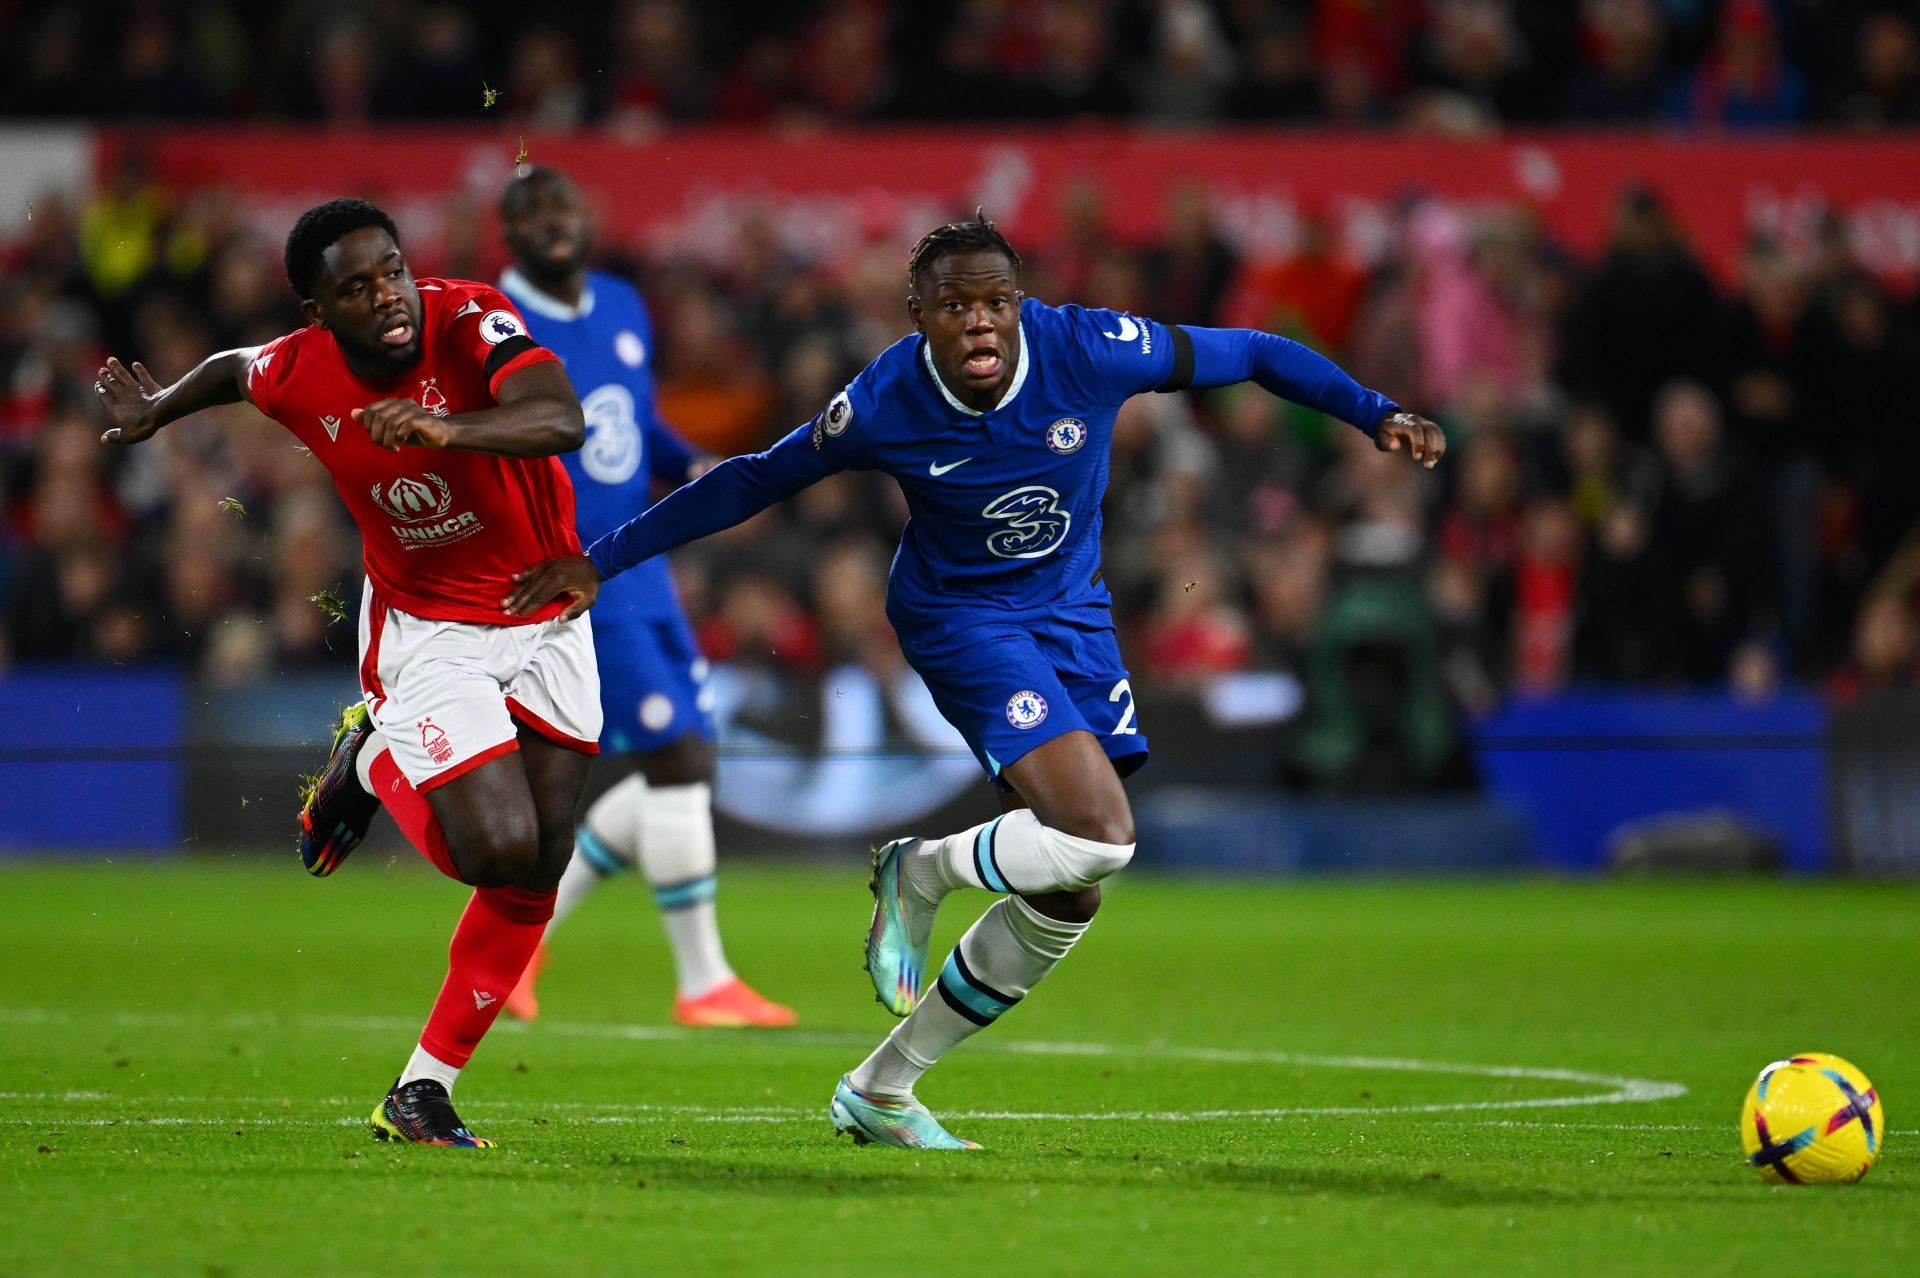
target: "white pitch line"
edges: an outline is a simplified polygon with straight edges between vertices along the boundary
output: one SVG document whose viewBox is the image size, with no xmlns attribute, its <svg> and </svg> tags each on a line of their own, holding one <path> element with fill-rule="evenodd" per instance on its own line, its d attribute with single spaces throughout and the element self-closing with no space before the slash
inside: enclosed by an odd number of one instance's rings
<svg viewBox="0 0 1920 1278">
<path fill-rule="evenodd" d="M 1651 1103 L 1686 1095 L 1683 1084 L 1560 1068 L 1474 1064 L 1376 1056 L 1311 1054 L 1280 1051 L 991 1039 L 975 1043 L 975 1049 L 1041 1056 L 1148 1058 L 1245 1065 L 1271 1065 L 1438 1074 L 1510 1080 L 1557 1082 L 1605 1090 L 1582 1095 L 1376 1106 L 1297 1106 L 1235 1109 L 1095 1111 L 1071 1113 L 1032 1111 L 977 1111 L 950 1115 L 957 1121 L 1170 1121 L 1352 1117 L 1552 1109 L 1596 1105 Z M 119 1025 L 216 1025 L 237 1029 L 312 1028 L 353 1032 L 414 1033 L 418 1020 L 386 1017 L 272 1016 L 248 1013 L 202 1016 L 173 1012 L 113 1012 L 77 1017 L 65 1011 L 0 1008 L 0 1022 L 46 1025 L 105 1019 Z M 503 1025 L 510 1032 L 560 1036 L 752 1046 L 835 1047 L 868 1045 L 868 1037 L 849 1034 L 798 1033 L 765 1038 L 720 1037 L 686 1028 L 543 1021 L 538 1027 Z M 667 1115 L 707 1121 L 814 1121 L 815 1111 L 630 1107 L 616 1111 L 611 1121 L 664 1121 Z M 659 1113 L 661 1118 L 621 1117 Z M 251 1103 L 229 1099 L 218 1103 Z"/>
</svg>

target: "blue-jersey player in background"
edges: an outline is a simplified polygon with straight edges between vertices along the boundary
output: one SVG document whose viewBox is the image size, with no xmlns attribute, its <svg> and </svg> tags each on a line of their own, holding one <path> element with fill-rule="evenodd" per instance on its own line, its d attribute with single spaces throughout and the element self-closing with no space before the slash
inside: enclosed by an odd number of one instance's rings
<svg viewBox="0 0 1920 1278">
<path fill-rule="evenodd" d="M 578 555 L 522 572 L 508 607 L 523 611 L 583 583 L 607 580 L 675 546 L 732 525 L 840 469 L 882 469 L 900 482 L 911 512 L 891 574 L 888 609 L 904 653 L 1002 793 L 1003 816 L 945 839 L 897 838 L 876 852 L 867 964 L 880 1000 L 905 1021 L 837 1086 L 829 1109 L 836 1128 L 864 1143 L 936 1148 L 973 1148 L 945 1131 L 913 1095 L 917 1079 L 947 1051 L 1009 1010 L 1067 954 L 1099 908 L 1099 882 L 1129 863 L 1136 835 L 1122 782 L 1148 755 L 1102 582 L 1100 532 L 1112 426 L 1119 407 L 1133 394 L 1249 382 L 1359 426 L 1381 447 L 1433 467 L 1446 447 L 1439 427 L 1360 386 L 1323 356 L 1265 332 L 1174 327 L 1120 313 L 1025 300 L 1017 287 L 1018 255 L 983 215 L 930 232 L 910 257 L 908 310 L 916 332 L 887 349 L 814 419 L 762 454 L 728 460 Z M 943 896 L 964 885 L 1005 894 L 965 934 L 932 983 L 937 996 L 920 999 L 930 925 Z"/>
<path fill-rule="evenodd" d="M 591 612 L 604 712 L 603 754 L 619 778 L 589 807 L 577 833 L 575 855 L 562 879 L 548 935 L 600 879 L 638 864 L 653 889 L 674 954 L 677 978 L 675 1018 L 695 1026 L 786 1026 L 795 1022 L 792 1009 L 767 1001 L 733 973 L 723 952 L 715 912 L 715 841 L 712 822 L 713 730 L 703 698 L 707 671 L 663 560 L 654 560 L 623 576 L 602 595 Z M 575 490 L 578 529 L 584 545 L 616 528 L 650 504 L 656 486 L 679 487 L 702 462 L 657 416 L 652 369 L 653 337 L 645 304 L 632 286 L 615 276 L 587 269 L 591 221 L 572 181 L 557 170 L 533 168 L 509 182 L 500 200 L 504 232 L 516 264 L 500 280 L 538 341 L 561 357 L 581 401 L 588 435 L 580 451 L 563 456 Z M 538 1015 L 534 984 L 545 955 L 540 951 L 504 1009 L 524 1019 Z"/>
</svg>

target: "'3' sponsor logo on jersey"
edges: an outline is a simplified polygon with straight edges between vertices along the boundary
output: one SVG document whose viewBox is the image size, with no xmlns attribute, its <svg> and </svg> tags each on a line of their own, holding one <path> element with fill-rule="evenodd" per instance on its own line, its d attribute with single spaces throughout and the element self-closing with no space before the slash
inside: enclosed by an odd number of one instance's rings
<svg viewBox="0 0 1920 1278">
<path fill-rule="evenodd" d="M 1071 520 L 1070 513 L 1058 508 L 1059 493 L 1054 489 L 1040 485 L 1027 485 L 994 498 L 981 512 L 985 518 L 1006 521 L 1007 526 L 990 534 L 987 539 L 988 550 L 999 558 L 1030 559 L 1042 557 L 1056 549 L 1065 539 Z"/>
<path fill-rule="evenodd" d="M 637 473 L 642 462 L 643 438 L 637 422 L 635 398 L 626 387 L 617 383 L 609 383 L 594 390 L 580 401 L 588 435 L 579 455 L 581 466 L 588 477 L 602 484 L 615 485 L 625 483 Z"/>
</svg>

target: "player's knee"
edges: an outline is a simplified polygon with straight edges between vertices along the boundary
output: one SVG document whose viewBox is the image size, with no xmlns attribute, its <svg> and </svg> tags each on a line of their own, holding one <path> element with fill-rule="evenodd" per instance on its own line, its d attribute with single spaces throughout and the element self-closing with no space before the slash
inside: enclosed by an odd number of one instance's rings
<svg viewBox="0 0 1920 1278">
<path fill-rule="evenodd" d="M 1115 847 L 1127 847 L 1129 858 L 1136 838 L 1135 826 L 1129 808 L 1123 804 L 1117 807 L 1101 806 L 1067 814 L 1057 820 L 1056 828 L 1062 832 L 1082 841 Z M 1122 858 L 1115 870 L 1124 865 L 1126 858 Z"/>
<path fill-rule="evenodd" d="M 454 850 L 455 858 L 467 881 L 476 886 L 537 888 L 542 850 L 537 828 L 530 819 L 524 821 L 504 816 L 484 824 L 462 840 Z"/>
<path fill-rule="evenodd" d="M 527 878 L 519 885 L 533 891 L 547 891 L 557 886 L 573 856 L 575 843 L 574 833 L 568 829 L 542 834 L 538 842 L 538 853 L 535 863 Z"/>
<path fill-rule="evenodd" d="M 698 784 L 711 784 L 715 773 L 713 745 L 697 733 L 690 733 L 665 746 L 641 757 L 640 767 L 648 785 L 656 788 Z"/>
<path fill-rule="evenodd" d="M 1091 921 L 1099 910 L 1102 898 L 1099 886 L 1090 886 L 1080 889 L 1026 895 L 1023 899 L 1039 913 L 1051 919 L 1073 923 L 1086 923 Z"/>
</svg>

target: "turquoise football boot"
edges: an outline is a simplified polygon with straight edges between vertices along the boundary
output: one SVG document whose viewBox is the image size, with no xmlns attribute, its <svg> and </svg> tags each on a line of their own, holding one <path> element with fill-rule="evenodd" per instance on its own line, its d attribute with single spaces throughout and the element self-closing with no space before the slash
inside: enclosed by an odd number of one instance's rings
<svg viewBox="0 0 1920 1278">
<path fill-rule="evenodd" d="M 877 1001 L 896 1017 L 907 1017 L 917 1005 L 923 985 L 927 948 L 936 907 L 926 905 L 910 892 L 904 878 L 902 860 L 908 848 L 918 840 L 910 837 L 892 840 L 874 852 L 869 886 L 876 900 L 866 944 L 865 970 L 870 974 Z"/>
<path fill-rule="evenodd" d="M 949 1150 L 976 1150 L 982 1148 L 976 1143 L 949 1134 L 919 1101 L 912 1099 L 901 1101 L 872 1098 L 854 1089 L 844 1076 L 837 1085 L 830 1107 L 830 1116 L 838 1133 L 850 1134 L 858 1145 L 876 1144 L 903 1148 Z"/>
</svg>

